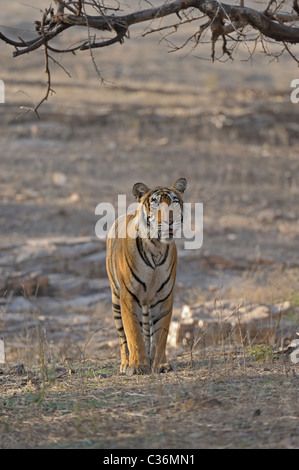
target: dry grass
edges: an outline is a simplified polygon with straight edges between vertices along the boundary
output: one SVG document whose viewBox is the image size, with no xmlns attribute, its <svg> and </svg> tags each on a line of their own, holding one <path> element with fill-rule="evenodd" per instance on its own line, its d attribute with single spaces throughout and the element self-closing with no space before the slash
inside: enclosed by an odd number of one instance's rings
<svg viewBox="0 0 299 470">
<path fill-rule="evenodd" d="M 207 289 L 200 286 L 193 286 L 188 289 L 181 289 L 177 288 L 177 295 L 181 297 L 184 303 L 193 305 L 217 299 L 238 299 L 249 300 L 253 303 L 271 305 L 286 301 L 290 301 L 294 307 L 298 307 L 299 303 L 298 292 L 298 268 L 287 268 L 283 266 L 270 268 L 261 266 L 257 263 L 252 269 L 239 272 L 237 280 L 232 280 L 223 284 L 221 282 L 221 273 L 218 273 L 219 279 L 218 284 L 213 284 Z"/>
<path fill-rule="evenodd" d="M 172 358 L 174 371 L 167 374 L 126 377 L 118 374 L 118 357 L 94 362 L 87 361 L 60 366 L 54 363 L 47 365 L 46 374 L 38 368 L 4 370 L 0 378 L 1 382 L 0 407 L 1 411 L 0 438 L 1 448 L 148 448 L 166 449 L 227 448 L 279 448 L 298 447 L 298 421 L 299 417 L 298 400 L 299 381 L 298 376 L 298 366 L 273 355 L 264 355 L 257 361 L 251 351 L 212 351 L 192 354 L 192 364 L 188 353 Z"/>
<path fill-rule="evenodd" d="M 282 267 L 271 269 L 264 270 L 260 268 L 249 271 L 245 271 L 238 286 L 231 286 L 226 293 L 229 298 L 239 298 L 250 299 L 252 302 L 273 304 L 285 301 L 286 300 L 290 300 L 294 306 L 298 305 L 295 298 L 298 290 L 298 269 L 286 269 Z"/>
<path fill-rule="evenodd" d="M 22 349 L 7 348 L 9 363 L 0 373 L 0 448 L 65 448 L 138 449 L 259 448 L 297 448 L 299 444 L 298 422 L 299 418 L 299 385 L 298 364 L 293 364 L 288 356 L 276 353 L 272 347 L 264 345 L 246 346 L 242 347 L 235 344 L 214 346 L 200 350 L 186 346 L 184 350 L 170 351 L 174 371 L 167 374 L 126 377 L 119 374 L 119 357 L 118 348 L 103 349 L 99 358 L 79 360 L 85 347 L 81 346 L 81 353 L 76 355 L 76 345 L 68 344 L 55 348 L 39 328 L 37 319 L 35 333 L 23 345 Z M 256 302 L 271 302 L 289 299 L 297 307 L 296 287 L 297 271 L 268 271 L 265 280 L 262 270 L 245 273 L 238 286 L 231 286 L 225 294 L 231 298 L 250 298 Z M 192 288 L 185 294 L 190 302 L 205 301 L 210 294 L 199 288 Z M 15 366 L 21 360 L 24 366 Z"/>
</svg>

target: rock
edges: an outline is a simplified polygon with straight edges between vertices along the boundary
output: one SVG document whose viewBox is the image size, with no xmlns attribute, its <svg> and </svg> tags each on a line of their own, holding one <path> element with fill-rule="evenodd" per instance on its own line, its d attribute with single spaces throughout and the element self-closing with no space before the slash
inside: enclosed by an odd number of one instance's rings
<svg viewBox="0 0 299 470">
<path fill-rule="evenodd" d="M 230 322 L 233 326 L 237 324 L 241 321 L 244 325 L 265 320 L 265 319 L 269 319 L 270 313 L 270 308 L 265 305 L 260 305 L 251 309 L 247 307 L 241 307 L 234 312 L 231 316 Z"/>
<path fill-rule="evenodd" d="M 288 313 L 291 311 L 292 307 L 291 303 L 288 301 L 284 301 L 284 302 L 277 304 L 273 305 L 271 308 L 271 314 L 274 315 L 283 315 Z"/>
<path fill-rule="evenodd" d="M 269 209 L 264 209 L 259 212 L 257 216 L 257 219 L 259 222 L 272 223 L 275 219 L 277 217 L 276 212 L 274 209 L 268 208 Z"/>
<path fill-rule="evenodd" d="M 91 255 L 82 257 L 78 259 L 70 259 L 67 263 L 67 269 L 69 272 L 77 274 L 84 277 L 89 278 L 106 277 L 106 254 L 103 250 L 103 252 L 96 253 Z"/>
<path fill-rule="evenodd" d="M 67 202 L 70 203 L 74 203 L 80 201 L 81 198 L 79 194 L 77 193 L 73 193 L 68 197 Z"/>
<path fill-rule="evenodd" d="M 77 341 L 85 341 L 90 335 L 90 330 L 99 328 L 99 321 L 104 321 L 109 316 L 112 320 L 110 288 L 106 273 L 105 256 L 105 244 L 95 237 L 83 236 L 81 237 L 52 237 L 40 239 L 30 239 L 23 243 L 15 244 L 6 244 L 0 247 L 0 293 L 2 333 L 9 348 L 23 347 L 22 335 L 26 337 L 30 334 L 35 337 L 36 326 L 39 325 L 49 341 L 63 341 L 70 338 L 73 343 Z"/>
<path fill-rule="evenodd" d="M 20 266 L 25 265 L 27 261 L 33 265 L 39 260 L 50 261 L 51 262 L 55 256 L 57 250 L 54 244 L 48 244 L 43 246 L 37 245 L 33 245 L 27 244 L 20 248 L 16 254 L 15 259 L 15 264 Z"/>
<path fill-rule="evenodd" d="M 73 259 L 78 259 L 84 256 L 90 255 L 98 252 L 102 252 L 104 247 L 102 243 L 98 240 L 92 240 L 84 243 L 64 243 L 56 244 L 57 255 L 61 258 L 75 260 Z"/>
<path fill-rule="evenodd" d="M 171 321 L 169 329 L 168 340 L 168 344 L 173 347 L 175 347 L 178 345 L 177 336 L 177 331 L 179 327 L 180 323 L 177 321 Z"/>
<path fill-rule="evenodd" d="M 39 192 L 31 188 L 23 188 L 21 192 L 15 195 L 15 200 L 17 201 L 21 201 L 25 200 L 34 199 L 38 198 L 40 196 Z"/>
<path fill-rule="evenodd" d="M 54 172 L 52 175 L 52 181 L 54 184 L 54 185 L 62 187 L 67 185 L 68 181 L 68 179 L 66 175 L 64 173 L 60 172 Z"/>
<path fill-rule="evenodd" d="M 235 342 L 241 344 L 265 343 L 273 346 L 285 336 L 287 331 L 293 333 L 294 326 L 286 321 L 281 321 L 280 316 L 289 312 L 292 308 L 290 302 L 285 302 L 273 305 L 258 304 L 247 301 L 223 299 L 219 302 L 213 301 L 195 305 L 184 305 L 182 309 L 180 318 L 170 330 L 169 344 L 173 346 L 192 343 L 195 346 L 204 346 L 221 344 L 226 341 Z"/>
</svg>

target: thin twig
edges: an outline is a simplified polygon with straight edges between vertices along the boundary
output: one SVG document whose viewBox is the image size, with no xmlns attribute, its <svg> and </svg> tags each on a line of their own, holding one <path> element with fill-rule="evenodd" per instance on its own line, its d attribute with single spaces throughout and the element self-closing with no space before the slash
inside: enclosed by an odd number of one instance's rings
<svg viewBox="0 0 299 470">
<path fill-rule="evenodd" d="M 21 115 L 23 116 L 32 110 L 36 115 L 39 120 L 40 118 L 38 111 L 41 106 L 44 102 L 48 100 L 50 93 L 54 93 L 56 92 L 52 89 L 51 80 L 51 74 L 49 64 L 48 44 L 45 42 L 44 46 L 45 66 L 45 72 L 47 76 L 47 86 L 46 91 L 44 96 L 40 101 L 34 108 L 30 108 L 20 107 L 20 109 L 25 109 L 25 112 Z M 45 21 L 49 13 L 49 9 L 45 11 L 41 24 L 41 32 L 43 37 L 45 37 L 44 26 Z"/>
</svg>

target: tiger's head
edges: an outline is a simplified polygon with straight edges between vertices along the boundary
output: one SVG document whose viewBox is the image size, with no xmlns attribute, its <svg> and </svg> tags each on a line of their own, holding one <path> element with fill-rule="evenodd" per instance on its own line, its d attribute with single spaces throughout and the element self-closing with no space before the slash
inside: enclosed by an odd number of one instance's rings
<svg viewBox="0 0 299 470">
<path fill-rule="evenodd" d="M 182 196 L 187 186 L 187 182 L 185 178 L 179 178 L 170 188 L 159 186 L 152 189 L 148 188 L 143 182 L 136 183 L 133 187 L 133 193 L 138 203 L 139 229 L 142 237 L 157 239 L 164 243 L 169 243 L 176 235 L 180 230 L 183 219 L 183 201 Z"/>
</svg>

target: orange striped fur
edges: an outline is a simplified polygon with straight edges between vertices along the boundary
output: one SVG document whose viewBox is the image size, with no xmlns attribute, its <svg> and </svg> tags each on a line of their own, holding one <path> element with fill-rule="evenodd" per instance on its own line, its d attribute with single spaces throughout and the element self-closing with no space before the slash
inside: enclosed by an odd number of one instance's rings
<svg viewBox="0 0 299 470">
<path fill-rule="evenodd" d="M 181 224 L 183 204 L 182 196 L 187 184 L 185 178 L 179 178 L 170 188 L 160 187 L 150 189 L 142 183 L 136 183 L 133 188 L 133 192 L 138 202 L 137 212 L 118 218 L 107 237 L 107 253 L 106 266 L 112 294 L 112 306 L 116 328 L 119 336 L 121 356 L 121 362 L 120 371 L 129 375 L 136 374 L 148 373 L 152 370 L 162 372 L 170 369 L 166 359 L 165 351 L 169 326 L 172 314 L 173 302 L 173 290 L 175 282 L 177 263 L 177 250 L 173 238 L 174 228 Z M 125 229 L 129 232 L 124 238 L 117 237 L 118 232 Z"/>
</svg>

